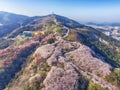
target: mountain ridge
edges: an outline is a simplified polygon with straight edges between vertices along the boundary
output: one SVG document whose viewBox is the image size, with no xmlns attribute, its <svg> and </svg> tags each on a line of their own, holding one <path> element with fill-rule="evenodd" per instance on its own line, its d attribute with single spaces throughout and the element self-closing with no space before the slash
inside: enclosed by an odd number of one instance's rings
<svg viewBox="0 0 120 90">
<path fill-rule="evenodd" d="M 6 46 L 6 44 L 2 43 L 0 44 L 6 47 L 2 48 L 4 49 L 0 49 L 0 77 L 2 81 L 0 81 L 0 90 L 14 90 L 12 89 L 19 90 L 119 90 L 119 86 L 120 82 L 116 80 L 120 78 L 119 74 L 120 62 L 120 46 L 119 41 L 107 36 L 98 30 L 88 26 L 80 24 L 75 21 L 60 15 L 51 14 L 46 16 L 38 16 L 26 19 L 22 26 L 17 28 L 7 35 L 6 40 L 12 40 L 11 44 Z M 117 77 L 113 76 L 117 74 Z M 9 78 L 4 78 L 7 76 Z"/>
</svg>

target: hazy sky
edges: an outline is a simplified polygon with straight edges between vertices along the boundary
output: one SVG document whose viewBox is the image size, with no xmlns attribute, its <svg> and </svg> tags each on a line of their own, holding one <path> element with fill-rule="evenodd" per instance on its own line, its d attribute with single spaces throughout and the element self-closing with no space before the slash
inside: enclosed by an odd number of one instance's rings
<svg viewBox="0 0 120 90">
<path fill-rule="evenodd" d="M 80 21 L 86 21 L 86 22 L 90 21 L 107 22 L 120 22 L 120 0 L 0 0 L 0 11 L 5 11 L 12 12 L 16 13 L 21 14 L 32 16 L 39 15 L 46 15 L 51 13 L 54 12 L 54 13 L 69 17 Z"/>
</svg>

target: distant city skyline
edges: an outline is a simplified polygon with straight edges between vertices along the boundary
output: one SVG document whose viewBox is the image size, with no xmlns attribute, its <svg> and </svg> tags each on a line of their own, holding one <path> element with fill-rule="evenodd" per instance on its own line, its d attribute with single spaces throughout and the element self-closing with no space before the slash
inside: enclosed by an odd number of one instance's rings
<svg viewBox="0 0 120 90">
<path fill-rule="evenodd" d="M 50 14 L 53 12 L 56 14 L 62 15 L 76 20 L 82 22 L 120 22 L 120 0 L 0 0 L 0 11 L 4 11 L 9 12 L 20 14 L 31 16 L 40 16 Z"/>
</svg>

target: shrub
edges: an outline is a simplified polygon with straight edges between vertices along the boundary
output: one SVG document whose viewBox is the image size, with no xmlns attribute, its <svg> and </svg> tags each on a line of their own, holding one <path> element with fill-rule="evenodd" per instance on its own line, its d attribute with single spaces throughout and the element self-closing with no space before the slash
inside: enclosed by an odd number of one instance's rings
<svg viewBox="0 0 120 90">
<path fill-rule="evenodd" d="M 51 44 L 55 42 L 55 40 L 56 39 L 52 38 L 48 40 L 47 43 Z"/>
<path fill-rule="evenodd" d="M 64 39 L 68 41 L 77 41 L 77 35 L 76 31 L 72 30 L 70 30 L 69 35 L 65 38 Z"/>
<path fill-rule="evenodd" d="M 95 84 L 91 79 L 88 86 L 88 89 L 86 90 L 108 90 L 104 88 L 97 84 Z"/>
<path fill-rule="evenodd" d="M 25 84 L 24 87 L 24 89 L 22 90 L 31 90 L 29 86 L 29 84 Z"/>
<path fill-rule="evenodd" d="M 106 80 L 114 85 L 118 86 L 120 89 L 120 69 L 118 70 L 113 71 L 110 75 L 106 76 Z"/>
</svg>

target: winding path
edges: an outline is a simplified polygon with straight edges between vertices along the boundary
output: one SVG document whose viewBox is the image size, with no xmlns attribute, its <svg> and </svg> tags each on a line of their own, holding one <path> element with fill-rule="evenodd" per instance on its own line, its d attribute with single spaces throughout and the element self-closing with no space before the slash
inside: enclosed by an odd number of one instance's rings
<svg viewBox="0 0 120 90">
<path fill-rule="evenodd" d="M 67 31 L 63 37 L 67 37 L 68 36 L 70 31 L 69 28 L 64 26 L 64 27 Z"/>
</svg>

